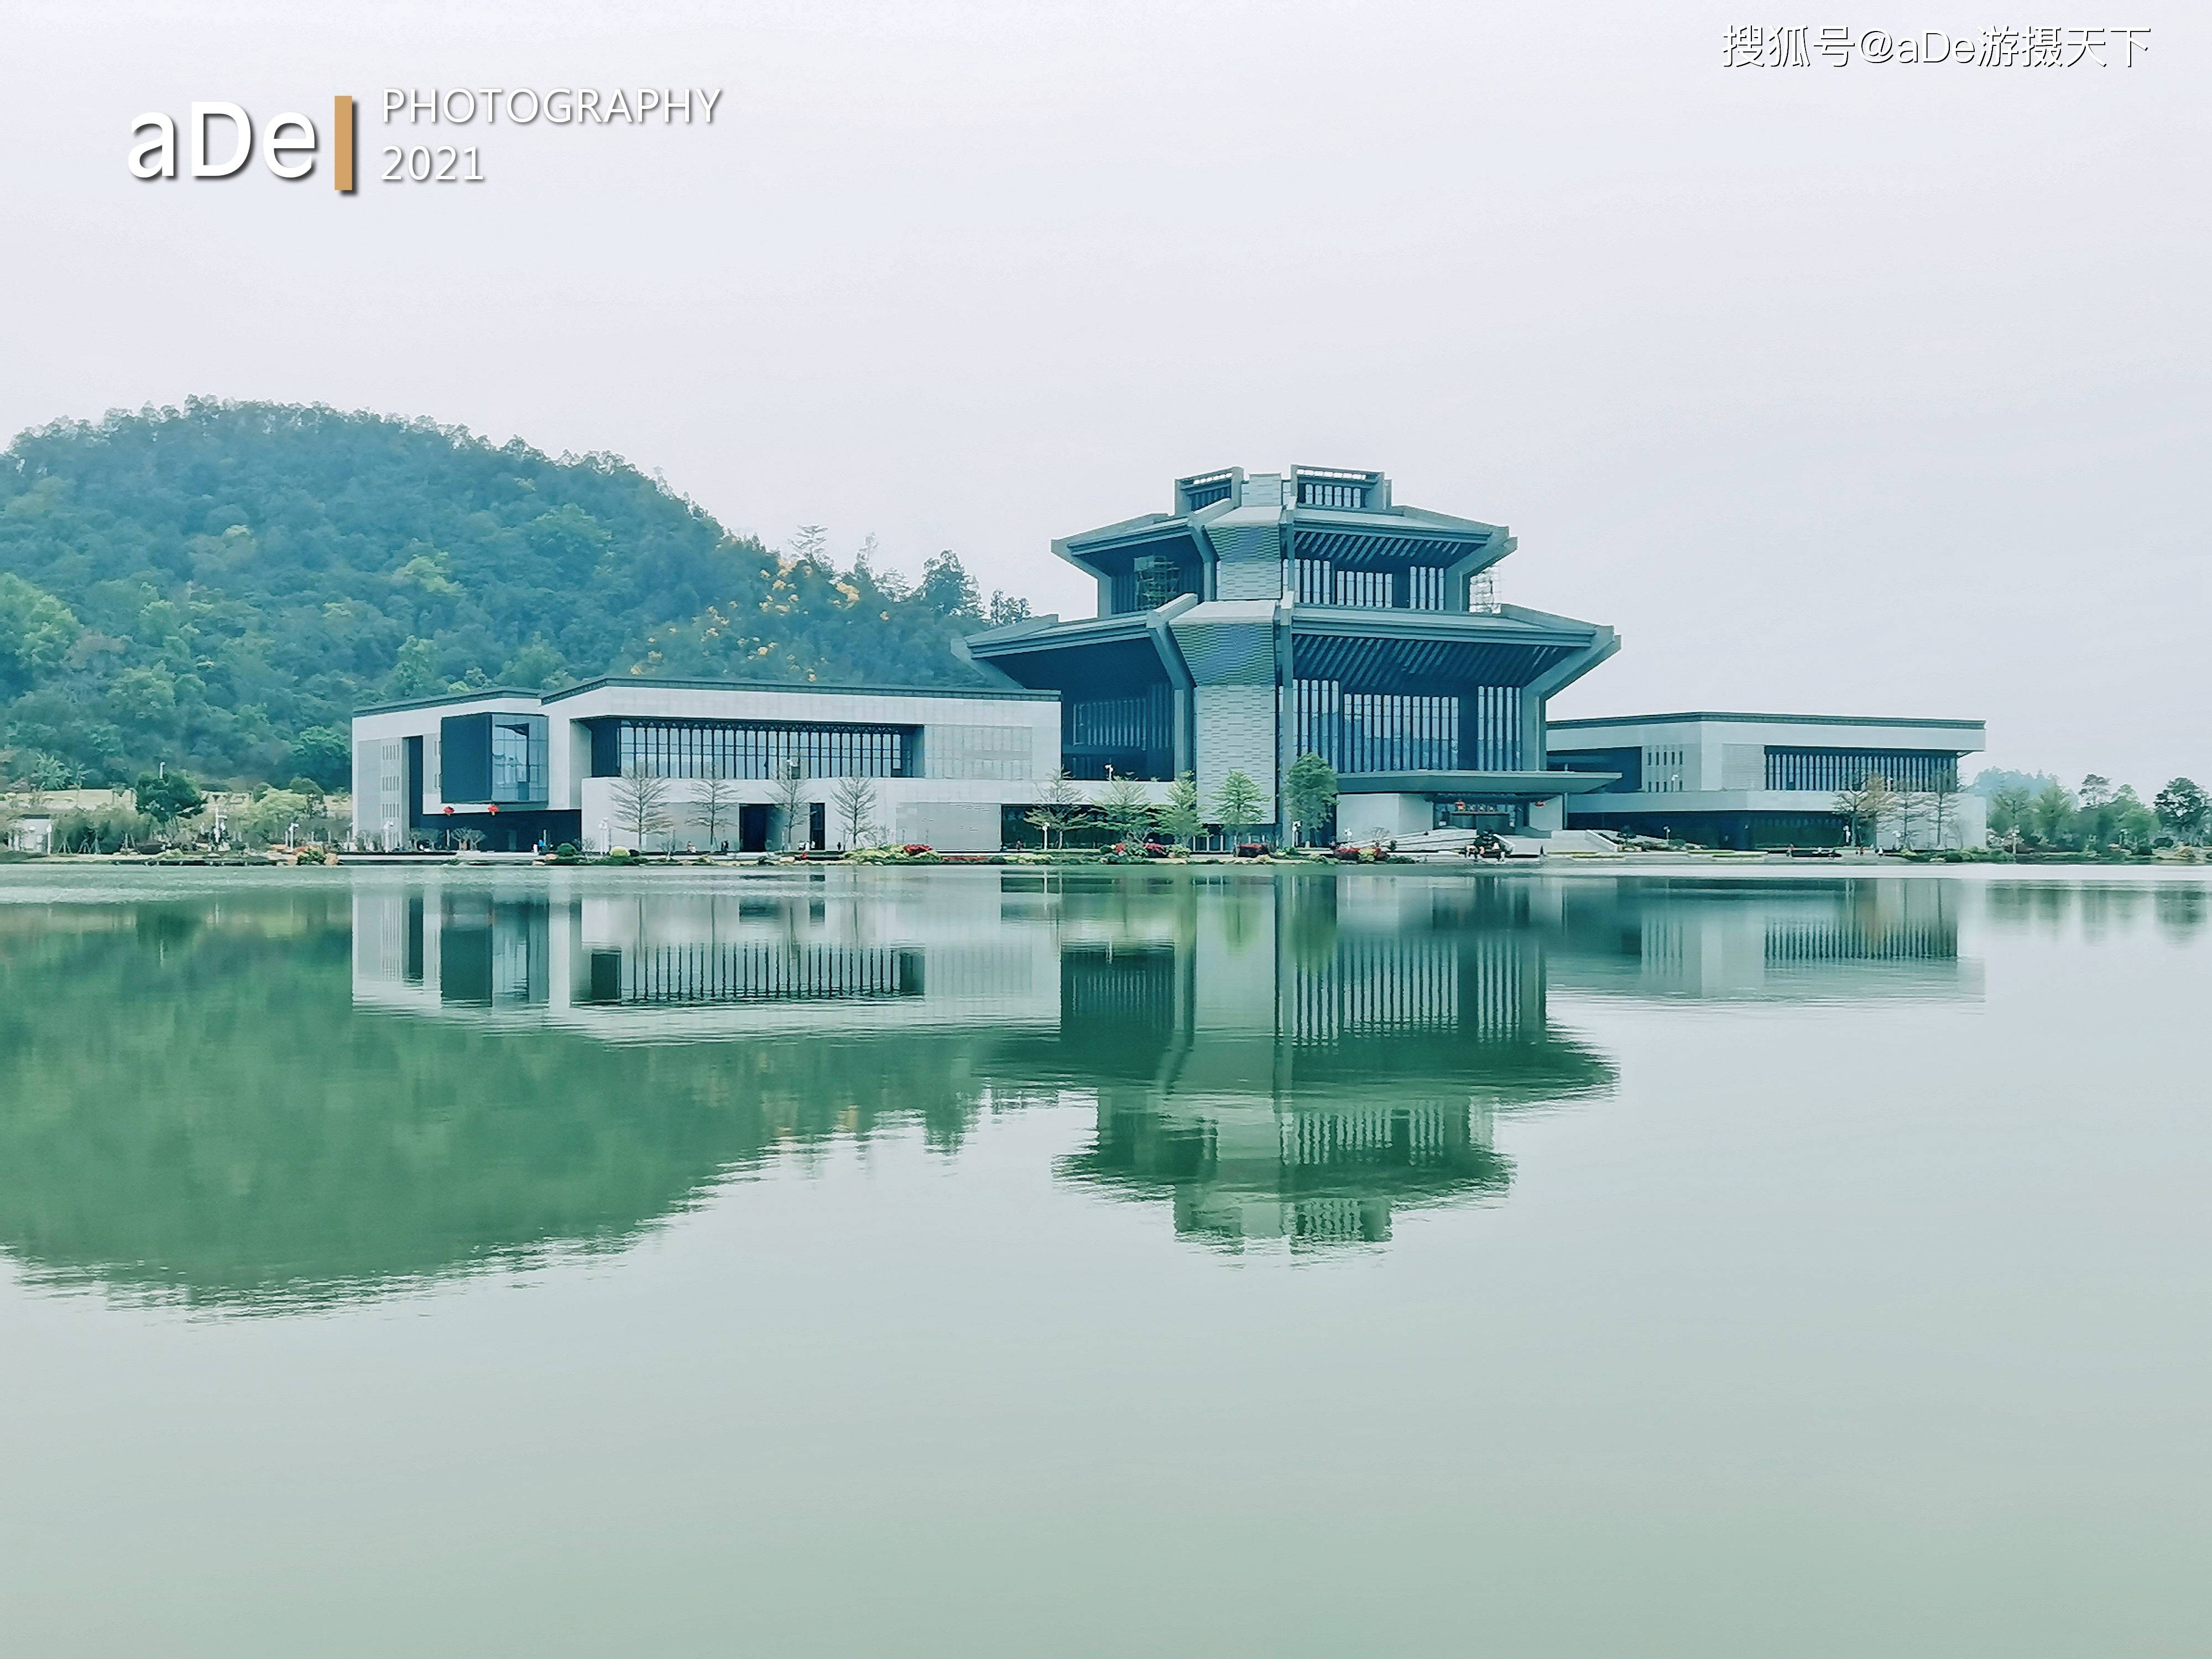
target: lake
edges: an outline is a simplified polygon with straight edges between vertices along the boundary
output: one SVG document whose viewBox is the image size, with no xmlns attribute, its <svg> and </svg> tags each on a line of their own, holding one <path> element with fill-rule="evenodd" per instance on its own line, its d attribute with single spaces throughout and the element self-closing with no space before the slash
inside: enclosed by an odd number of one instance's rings
<svg viewBox="0 0 2212 1659">
<path fill-rule="evenodd" d="M 2193 871 L 1511 871 L 1148 869 L 125 872 L 33 864 L 0 870 L 0 1642 L 21 1655 L 840 1654 L 2131 1655 L 2202 1653 L 2212 1620 L 2211 884 Z"/>
</svg>

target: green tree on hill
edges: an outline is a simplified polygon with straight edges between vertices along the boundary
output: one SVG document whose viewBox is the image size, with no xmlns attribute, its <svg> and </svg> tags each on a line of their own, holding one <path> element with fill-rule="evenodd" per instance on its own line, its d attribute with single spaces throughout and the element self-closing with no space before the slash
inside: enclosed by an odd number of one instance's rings
<svg viewBox="0 0 2212 1659">
<path fill-rule="evenodd" d="M 0 571 L 0 696 L 23 691 L 59 671 L 83 631 L 75 615 L 58 598 L 17 575 Z"/>
<path fill-rule="evenodd" d="M 314 726 L 301 732 L 291 745 L 291 763 L 297 774 L 325 790 L 342 790 L 350 787 L 351 750 L 349 731 L 334 726 Z"/>
<path fill-rule="evenodd" d="M 835 564 L 820 527 L 781 554 L 723 526 L 655 479 L 612 455 L 550 457 L 518 441 L 495 446 L 459 428 L 317 407 L 197 400 L 25 431 L 0 456 L 0 749 L 58 755 L 97 780 L 125 780 L 163 757 L 226 780 L 275 781 L 300 771 L 336 787 L 343 775 L 331 757 L 310 763 L 310 731 L 342 731 L 356 705 L 497 683 L 547 688 L 613 672 L 752 679 L 976 684 L 981 677 L 950 649 L 956 635 L 984 625 L 974 582 L 951 552 L 934 555 L 917 587 Z"/>
<path fill-rule="evenodd" d="M 181 770 L 166 769 L 162 772 L 143 774 L 137 779 L 134 791 L 137 811 L 165 827 L 198 811 L 204 803 L 204 796 L 192 779 Z"/>
</svg>

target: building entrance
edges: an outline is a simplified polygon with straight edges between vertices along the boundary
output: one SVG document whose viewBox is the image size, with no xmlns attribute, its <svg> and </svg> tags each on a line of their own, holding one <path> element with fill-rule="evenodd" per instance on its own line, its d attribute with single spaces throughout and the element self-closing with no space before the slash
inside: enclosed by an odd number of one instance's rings
<svg viewBox="0 0 2212 1659">
<path fill-rule="evenodd" d="M 1487 830 L 1495 833 L 1508 833 L 1525 823 L 1526 802 L 1478 798 L 1456 798 L 1435 801 L 1435 827 Z"/>
<path fill-rule="evenodd" d="M 743 804 L 738 812 L 739 850 L 745 852 L 763 852 L 768 850 L 769 830 L 770 807 L 765 804 Z"/>
</svg>

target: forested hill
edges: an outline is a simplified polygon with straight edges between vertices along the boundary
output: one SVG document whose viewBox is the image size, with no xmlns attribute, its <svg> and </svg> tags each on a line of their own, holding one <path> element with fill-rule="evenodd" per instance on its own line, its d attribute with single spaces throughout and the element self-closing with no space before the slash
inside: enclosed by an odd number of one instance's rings
<svg viewBox="0 0 2212 1659">
<path fill-rule="evenodd" d="M 1023 612 L 1018 601 L 981 602 L 956 555 L 939 553 L 915 586 L 828 559 L 818 532 L 802 532 L 782 555 L 726 531 L 706 513 L 614 456 L 549 457 L 518 441 L 497 447 L 457 428 L 323 408 L 198 401 L 25 432 L 0 459 L 0 779 L 125 780 L 163 760 L 216 781 L 344 781 L 344 725 L 357 703 L 493 684 L 542 688 L 630 670 L 682 677 L 965 683 L 974 675 L 950 650 L 954 635 Z"/>
</svg>

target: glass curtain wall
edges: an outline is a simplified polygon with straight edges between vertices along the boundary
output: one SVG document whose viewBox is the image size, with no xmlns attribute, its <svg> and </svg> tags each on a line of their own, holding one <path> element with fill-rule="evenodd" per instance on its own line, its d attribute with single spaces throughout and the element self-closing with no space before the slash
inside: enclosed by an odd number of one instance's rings
<svg viewBox="0 0 2212 1659">
<path fill-rule="evenodd" d="M 1297 603 L 1343 608 L 1392 609 L 1441 611 L 1447 609 L 1445 573 L 1443 567 L 1415 565 L 1397 570 L 1342 568 L 1326 559 L 1300 558 L 1295 561 L 1295 588 Z"/>
<path fill-rule="evenodd" d="M 1766 789 L 1832 793 L 1858 787 L 1869 775 L 1883 778 L 1893 789 L 1913 792 L 1950 791 L 1957 788 L 1957 757 L 1936 751 L 1862 751 L 1802 748 L 1768 748 L 1765 754 Z"/>
<path fill-rule="evenodd" d="M 549 790 L 548 722 L 541 715 L 510 721 L 492 718 L 489 730 L 490 800 L 501 803 L 520 803 L 547 800 Z"/>
<path fill-rule="evenodd" d="M 898 729 L 623 720 L 617 725 L 617 767 L 623 773 L 641 766 L 648 775 L 673 778 L 771 779 L 785 775 L 795 760 L 808 778 L 907 776 L 909 752 L 908 734 Z"/>
<path fill-rule="evenodd" d="M 1520 692 L 1516 687 L 1478 687 L 1463 696 L 1346 691 L 1336 680 L 1298 679 L 1293 684 L 1294 740 L 1299 751 L 1317 753 L 1341 775 L 1421 770 L 1512 770 L 1519 769 Z"/>
<path fill-rule="evenodd" d="M 1164 684 L 1118 696 L 1064 701 L 1062 705 L 1063 765 L 1072 779 L 1097 780 L 1107 777 L 1109 766 L 1115 775 L 1158 781 L 1172 775 L 1173 743 L 1173 690 Z"/>
</svg>

